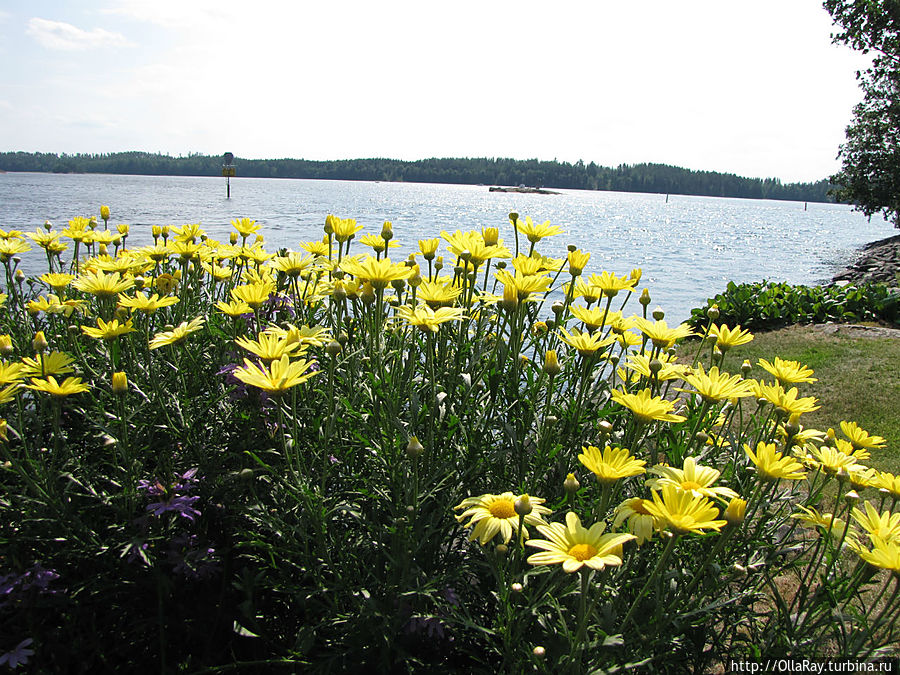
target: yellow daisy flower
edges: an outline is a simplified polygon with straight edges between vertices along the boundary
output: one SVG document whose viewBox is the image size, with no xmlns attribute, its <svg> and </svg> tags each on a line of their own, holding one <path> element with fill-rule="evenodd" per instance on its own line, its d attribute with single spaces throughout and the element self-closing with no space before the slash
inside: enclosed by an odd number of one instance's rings
<svg viewBox="0 0 900 675">
<path fill-rule="evenodd" d="M 299 342 L 290 342 L 280 337 L 262 332 L 264 333 L 260 333 L 257 340 L 251 340 L 245 337 L 239 337 L 234 341 L 237 345 L 253 354 L 266 364 L 271 362 L 284 356 L 298 356 L 297 351 L 301 346 Z"/>
<path fill-rule="evenodd" d="M 602 570 L 608 566 L 618 566 L 622 564 L 621 551 L 623 544 L 637 538 L 633 535 L 622 533 L 604 533 L 607 524 L 600 522 L 595 523 L 589 529 L 582 526 L 579 516 L 569 511 L 566 515 L 566 526 L 559 523 L 553 523 L 546 525 L 538 525 L 537 529 L 546 539 L 529 540 L 526 545 L 543 550 L 528 557 L 527 562 L 533 565 L 545 565 L 562 564 L 563 571 L 573 574 L 585 566 L 595 570 Z"/>
<path fill-rule="evenodd" d="M 879 538 L 887 542 L 900 543 L 900 513 L 894 513 L 887 511 L 880 513 L 866 500 L 864 504 L 865 512 L 854 506 L 852 513 L 852 517 L 866 532 L 871 539 Z"/>
<path fill-rule="evenodd" d="M 888 542 L 876 537 L 873 540 L 873 546 L 872 551 L 862 548 L 858 551 L 861 558 L 873 566 L 889 570 L 896 576 L 900 576 L 900 543 L 896 542 Z"/>
<path fill-rule="evenodd" d="M 722 486 L 713 487 L 714 483 L 718 480 L 721 474 L 718 470 L 698 464 L 694 457 L 686 457 L 682 469 L 666 465 L 657 465 L 648 471 L 660 477 L 648 480 L 646 484 L 653 489 L 660 489 L 666 485 L 671 485 L 679 489 L 689 492 L 696 497 L 703 497 L 726 500 L 738 497 L 738 493 L 730 488 Z"/>
<path fill-rule="evenodd" d="M 756 467 L 761 480 L 768 481 L 782 479 L 797 480 L 805 478 L 806 474 L 802 466 L 797 460 L 778 451 L 776 445 L 772 443 L 759 442 L 755 453 L 748 444 L 744 444 L 745 452 Z"/>
<path fill-rule="evenodd" d="M 752 334 L 746 330 L 742 330 L 739 324 L 733 330 L 723 324 L 720 325 L 712 324 L 709 330 L 709 335 L 716 337 L 716 346 L 724 353 L 734 347 L 746 344 L 754 339 Z"/>
<path fill-rule="evenodd" d="M 462 308 L 442 307 L 434 310 L 426 304 L 419 304 L 415 308 L 405 305 L 397 308 L 396 317 L 423 331 L 438 332 L 440 324 L 463 319 L 464 315 Z"/>
<path fill-rule="evenodd" d="M 587 358 L 592 356 L 605 347 L 615 342 L 615 338 L 611 336 L 603 337 L 600 332 L 592 333 L 582 333 L 575 329 L 576 333 L 570 333 L 564 328 L 560 328 L 561 341 L 573 348 L 578 352 L 580 356 Z"/>
<path fill-rule="evenodd" d="M 658 349 L 667 349 L 673 345 L 679 339 L 690 336 L 695 334 L 685 322 L 674 328 L 669 328 L 667 323 L 664 320 L 652 321 L 642 317 L 635 317 L 634 324 L 653 344 Z"/>
<path fill-rule="evenodd" d="M 119 336 L 136 330 L 133 326 L 131 318 L 124 324 L 120 324 L 118 320 L 114 319 L 109 322 L 102 320 L 104 319 L 97 317 L 97 327 L 85 326 L 81 327 L 84 334 L 96 339 L 111 340 Z"/>
<path fill-rule="evenodd" d="M 647 423 L 657 420 L 674 423 L 686 421 L 685 417 L 671 412 L 674 408 L 674 402 L 658 396 L 653 396 L 650 389 L 644 389 L 635 394 L 628 393 L 617 390 L 613 390 L 611 395 L 613 400 L 631 411 L 640 422 Z"/>
<path fill-rule="evenodd" d="M 887 441 L 881 436 L 871 435 L 866 431 L 859 427 L 858 423 L 843 421 L 840 424 L 841 431 L 847 438 L 855 449 L 865 448 L 866 449 L 881 449 L 885 447 Z"/>
<path fill-rule="evenodd" d="M 649 501 L 641 498 L 629 498 L 622 502 L 616 509 L 613 527 L 618 527 L 627 520 L 626 526 L 629 532 L 635 535 L 638 546 L 651 539 L 654 533 L 661 529 L 656 517 L 652 515 L 647 508 Z"/>
<path fill-rule="evenodd" d="M 75 359 L 63 352 L 54 351 L 48 353 L 36 354 L 35 358 L 26 357 L 22 359 L 22 363 L 25 367 L 24 374 L 27 376 L 32 376 L 43 377 L 49 375 L 59 375 L 73 372 L 74 370 L 70 365 L 74 363 Z"/>
<path fill-rule="evenodd" d="M 516 496 L 511 491 L 499 495 L 489 494 L 467 498 L 454 508 L 454 510 L 465 510 L 459 515 L 455 516 L 458 522 L 468 521 L 463 527 L 474 527 L 469 537 L 469 541 L 477 540 L 484 546 L 499 533 L 504 544 L 509 542 L 514 532 L 518 530 L 520 517 L 515 508 Z M 542 517 L 552 511 L 543 505 L 544 499 L 529 497 L 533 510 L 523 517 L 523 525 L 542 525 L 546 524 Z M 528 538 L 527 529 L 523 527 L 523 537 Z"/>
<path fill-rule="evenodd" d="M 42 379 L 36 378 L 31 378 L 31 384 L 24 385 L 26 388 L 47 393 L 58 398 L 63 398 L 71 395 L 88 391 L 88 385 L 81 382 L 81 377 L 67 377 L 63 382 L 59 382 L 52 375 Z"/>
<path fill-rule="evenodd" d="M 771 364 L 767 359 L 761 359 L 757 362 L 761 367 L 774 376 L 781 386 L 788 384 L 817 382 L 817 378 L 811 377 L 814 371 L 796 361 L 784 360 L 776 356 Z"/>
<path fill-rule="evenodd" d="M 637 280 L 630 276 L 625 275 L 619 276 L 604 270 L 600 275 L 592 274 L 585 282 L 593 288 L 598 290 L 603 297 L 609 298 L 614 297 L 621 291 L 625 291 L 632 292 L 636 286 Z"/>
<path fill-rule="evenodd" d="M 725 400 L 751 396 L 753 392 L 751 385 L 742 379 L 741 375 L 730 375 L 724 372 L 720 373 L 717 366 L 712 366 L 708 374 L 701 363 L 700 364 L 684 376 L 684 381 L 693 387 L 703 400 L 707 403 L 713 404 Z M 691 390 L 678 388 L 678 392 L 693 393 Z"/>
<path fill-rule="evenodd" d="M 235 369 L 233 373 L 236 378 L 249 385 L 261 389 L 273 395 L 279 395 L 317 375 L 319 371 L 310 371 L 314 363 L 305 359 L 293 361 L 285 354 L 279 360 L 274 360 L 266 367 L 262 368 L 245 358 L 243 367 Z"/>
<path fill-rule="evenodd" d="M 704 530 L 714 529 L 718 531 L 727 524 L 726 520 L 718 519 L 720 512 L 711 501 L 703 497 L 694 496 L 692 492 L 679 489 L 672 485 L 663 485 L 661 492 L 652 491 L 652 502 L 646 503 L 646 509 L 666 528 L 676 534 L 700 533 Z"/>
<path fill-rule="evenodd" d="M 113 297 L 131 288 L 134 284 L 133 279 L 127 277 L 123 278 L 118 272 L 108 274 L 101 271 L 94 272 L 85 272 L 72 282 L 74 287 L 79 290 L 100 297 Z"/>
<path fill-rule="evenodd" d="M 189 335 L 202 329 L 204 322 L 203 317 L 197 317 L 188 321 L 183 322 L 178 326 L 172 330 L 159 332 L 149 341 L 149 349 L 153 350 L 168 345 L 172 345 L 180 343 Z"/>
<path fill-rule="evenodd" d="M 518 219 L 513 223 L 515 228 L 520 232 L 525 235 L 532 244 L 536 243 L 546 237 L 557 235 L 562 233 L 560 226 L 552 226 L 548 220 L 541 224 L 535 224 L 530 217 L 526 217 L 525 223 Z"/>
<path fill-rule="evenodd" d="M 578 457 L 579 461 L 594 474 L 600 483 L 611 484 L 620 479 L 637 475 L 644 474 L 646 462 L 635 458 L 631 455 L 629 449 L 617 447 L 613 448 L 606 446 L 602 452 L 595 446 L 582 447 L 583 452 Z"/>
<path fill-rule="evenodd" d="M 149 297 L 141 291 L 137 291 L 133 298 L 120 293 L 118 297 L 118 302 L 119 306 L 130 309 L 132 312 L 139 311 L 149 314 L 153 314 L 160 308 L 173 305 L 179 302 L 178 296 L 165 296 L 161 298 L 155 293 Z"/>
</svg>

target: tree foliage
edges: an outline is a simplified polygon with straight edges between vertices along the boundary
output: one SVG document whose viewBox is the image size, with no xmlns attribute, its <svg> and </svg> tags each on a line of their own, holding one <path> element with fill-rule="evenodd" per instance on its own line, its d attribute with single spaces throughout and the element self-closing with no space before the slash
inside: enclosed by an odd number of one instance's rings
<svg viewBox="0 0 900 675">
<path fill-rule="evenodd" d="M 873 55 L 872 67 L 857 75 L 865 97 L 854 109 L 853 118 L 846 131 L 847 141 L 840 146 L 839 156 L 842 161 L 842 170 L 830 178 L 835 187 L 831 193 L 840 201 L 854 203 L 858 209 L 868 216 L 880 213 L 900 228 L 900 2 L 896 0 L 826 0 L 824 5 L 841 31 L 832 35 L 833 41 Z"/>
<path fill-rule="evenodd" d="M 523 185 L 567 189 L 600 190 L 809 201 L 828 201 L 828 181 L 786 184 L 775 178 L 745 178 L 733 174 L 692 170 L 661 164 L 620 165 L 614 168 L 600 166 L 594 163 L 510 159 L 506 158 L 435 158 L 413 161 L 378 158 L 329 161 L 315 161 L 299 159 L 273 159 L 253 160 L 236 158 L 237 175 L 249 177 L 354 180 L 463 184 Z M 157 175 L 221 175 L 222 157 L 196 154 L 176 157 L 140 152 L 127 152 L 107 154 L 67 154 L 8 152 L 0 154 L 0 170 L 15 171 Z"/>
</svg>

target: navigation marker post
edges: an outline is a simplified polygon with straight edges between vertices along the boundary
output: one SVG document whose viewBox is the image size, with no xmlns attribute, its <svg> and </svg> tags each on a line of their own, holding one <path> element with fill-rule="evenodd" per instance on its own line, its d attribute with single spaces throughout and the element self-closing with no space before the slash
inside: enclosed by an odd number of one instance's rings
<svg viewBox="0 0 900 675">
<path fill-rule="evenodd" d="M 223 157 L 224 162 L 222 170 L 222 175 L 226 178 L 227 196 L 230 200 L 230 177 L 235 176 L 234 155 L 230 152 L 226 152 Z"/>
</svg>

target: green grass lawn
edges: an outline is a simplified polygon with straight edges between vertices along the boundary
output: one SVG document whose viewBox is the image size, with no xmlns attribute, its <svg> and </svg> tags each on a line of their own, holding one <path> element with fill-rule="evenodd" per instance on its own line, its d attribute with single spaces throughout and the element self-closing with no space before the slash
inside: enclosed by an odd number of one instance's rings
<svg viewBox="0 0 900 675">
<path fill-rule="evenodd" d="M 884 437 L 888 443 L 884 450 L 873 452 L 870 465 L 879 469 L 897 473 L 900 469 L 900 330 L 897 337 L 851 337 L 841 334 L 827 334 L 820 327 L 795 325 L 781 330 L 756 333 L 751 343 L 735 348 L 725 358 L 724 369 L 737 373 L 745 357 L 754 365 L 750 377 L 771 380 L 771 376 L 758 365 L 760 357 L 772 361 L 776 355 L 783 359 L 796 360 L 813 369 L 818 382 L 800 385 L 800 395 L 817 397 L 822 408 L 802 417 L 804 426 L 826 430 L 832 426 L 838 433 L 841 420 L 854 421 L 870 433 Z M 695 343 L 686 346 L 684 353 L 692 356 L 697 347 Z"/>
</svg>

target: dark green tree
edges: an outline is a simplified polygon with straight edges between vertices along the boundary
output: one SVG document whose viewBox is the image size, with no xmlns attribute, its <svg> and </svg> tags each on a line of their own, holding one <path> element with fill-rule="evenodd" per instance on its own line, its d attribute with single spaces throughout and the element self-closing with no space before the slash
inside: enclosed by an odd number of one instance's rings
<svg viewBox="0 0 900 675">
<path fill-rule="evenodd" d="M 833 42 L 843 44 L 873 56 L 872 67 L 857 75 L 865 97 L 854 109 L 854 116 L 846 131 L 847 139 L 840 147 L 841 171 L 830 178 L 834 187 L 831 193 L 837 200 L 852 203 L 867 216 L 880 213 L 900 228 L 900 0 L 825 0 L 824 5 L 840 31 L 832 35 Z"/>
</svg>

